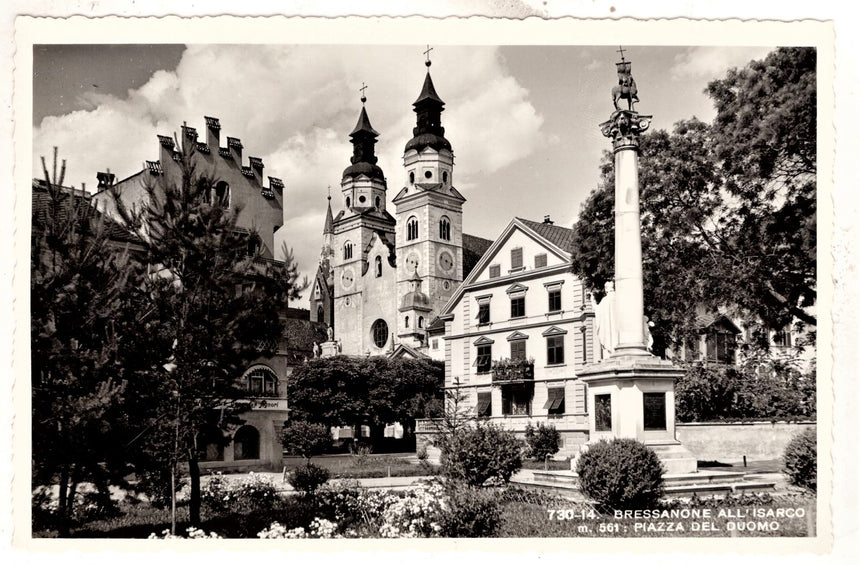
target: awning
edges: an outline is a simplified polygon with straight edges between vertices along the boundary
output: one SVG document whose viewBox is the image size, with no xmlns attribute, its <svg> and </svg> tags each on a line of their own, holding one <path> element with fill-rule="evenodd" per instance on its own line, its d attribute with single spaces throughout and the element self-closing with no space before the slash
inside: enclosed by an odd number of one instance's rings
<svg viewBox="0 0 860 565">
<path fill-rule="evenodd" d="M 559 408 L 564 401 L 564 396 L 565 390 L 561 386 L 556 388 L 548 388 L 548 398 L 546 402 L 543 407 L 544 409 L 555 410 Z"/>
</svg>

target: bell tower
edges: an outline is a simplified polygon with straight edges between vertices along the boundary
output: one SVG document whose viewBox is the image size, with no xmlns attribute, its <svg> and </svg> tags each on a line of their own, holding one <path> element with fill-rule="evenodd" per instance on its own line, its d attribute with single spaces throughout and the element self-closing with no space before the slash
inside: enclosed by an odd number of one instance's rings
<svg viewBox="0 0 860 565">
<path fill-rule="evenodd" d="M 394 199 L 397 222 L 397 286 L 398 298 L 402 299 L 412 291 L 417 276 L 425 283 L 424 290 L 429 298 L 427 317 L 428 322 L 437 315 L 463 278 L 462 221 L 462 208 L 465 198 L 455 189 L 453 184 L 454 156 L 450 142 L 446 139 L 441 117 L 445 104 L 436 91 L 429 69 L 431 65 L 429 54 L 432 49 L 428 46 L 425 63 L 427 70 L 420 94 L 413 104 L 416 120 L 412 138 L 406 144 L 403 157 L 405 177 L 404 186 Z M 404 315 L 398 321 L 398 334 L 415 333 L 414 321 L 406 328 Z"/>
<path fill-rule="evenodd" d="M 375 146 L 379 133 L 373 129 L 365 107 L 367 99 L 364 92 L 367 87 L 362 85 L 362 107 L 356 125 L 349 135 L 353 148 L 350 164 L 343 172 L 341 186 L 343 208 L 332 221 L 332 254 L 334 298 L 334 341 L 339 343 L 341 354 L 385 354 L 393 348 L 395 335 L 396 305 L 390 298 L 394 290 L 396 273 L 394 252 L 395 220 L 386 210 L 387 188 L 386 180 L 375 153 Z"/>
</svg>

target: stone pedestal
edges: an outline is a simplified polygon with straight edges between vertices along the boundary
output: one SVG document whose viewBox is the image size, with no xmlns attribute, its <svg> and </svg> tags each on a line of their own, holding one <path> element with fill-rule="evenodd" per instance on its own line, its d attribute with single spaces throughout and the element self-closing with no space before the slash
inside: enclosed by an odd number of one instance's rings
<svg viewBox="0 0 860 565">
<path fill-rule="evenodd" d="M 321 344 L 321 357 L 328 357 L 336 355 L 340 353 L 339 345 L 337 341 L 326 341 Z"/>
<path fill-rule="evenodd" d="M 697 459 L 675 437 L 675 410 L 674 383 L 684 370 L 656 357 L 639 355 L 618 355 L 589 366 L 580 371 L 581 379 L 588 385 L 589 441 L 587 445 L 604 439 L 621 438 L 635 439 L 652 448 L 660 458 L 669 473 L 689 473 L 697 471 Z"/>
</svg>

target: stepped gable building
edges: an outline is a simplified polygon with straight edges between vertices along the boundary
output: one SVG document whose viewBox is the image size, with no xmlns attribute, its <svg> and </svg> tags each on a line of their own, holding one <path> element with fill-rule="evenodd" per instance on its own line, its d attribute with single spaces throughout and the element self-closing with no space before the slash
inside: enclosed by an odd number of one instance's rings
<svg viewBox="0 0 860 565">
<path fill-rule="evenodd" d="M 240 208 L 237 224 L 240 228 L 257 230 L 262 241 L 261 255 L 269 259 L 275 258 L 274 233 L 283 225 L 283 181 L 277 177 L 264 177 L 264 164 L 260 157 L 248 157 L 248 165 L 243 164 L 243 144 L 239 138 L 226 137 L 226 147 L 221 146 L 221 126 L 218 118 L 205 116 L 206 142 L 198 141 L 197 129 L 186 125 L 181 126 L 181 138 L 177 140 L 170 136 L 158 135 L 159 157 L 156 161 L 146 161 L 144 169 L 114 184 L 124 203 L 129 207 L 146 199 L 146 185 L 155 181 L 180 184 L 182 172 L 178 160 L 182 144 L 192 149 L 191 163 L 197 172 L 217 180 L 212 200 L 227 208 Z M 112 211 L 114 201 L 100 177 L 99 191 L 93 195 L 93 201 L 100 210 Z"/>
<path fill-rule="evenodd" d="M 372 126 L 362 96 L 362 106 L 356 126 L 349 135 L 353 146 L 352 162 L 343 172 L 341 186 L 341 211 L 332 216 L 330 196 L 323 233 L 324 239 L 319 267 L 315 277 L 310 302 L 311 318 L 332 327 L 338 353 L 361 355 L 405 354 L 415 356 L 428 355 L 427 329 L 491 242 L 462 232 L 463 204 L 466 200 L 454 186 L 454 154 L 440 120 L 445 104 L 435 90 L 427 62 L 428 70 L 419 96 L 413 105 L 417 123 L 404 150 L 404 185 L 393 199 L 394 215 L 387 210 L 387 179 L 377 163 L 374 147 L 379 134 Z"/>
<path fill-rule="evenodd" d="M 208 176 L 217 181 L 211 199 L 225 208 L 238 209 L 237 229 L 256 230 L 261 239 L 261 262 L 275 261 L 274 234 L 283 224 L 283 201 L 284 183 L 277 177 L 265 177 L 263 161 L 257 157 L 249 157 L 247 165 L 243 164 L 243 144 L 239 138 L 226 137 L 226 146 L 221 147 L 220 120 L 205 116 L 206 142 L 198 141 L 197 129 L 182 125 L 180 139 L 158 135 L 158 160 L 146 162 L 142 170 L 114 184 L 114 175 L 98 172 L 99 190 L 91 198 L 94 207 L 108 217 L 117 217 L 111 190 L 112 185 L 129 208 L 147 198 L 147 186 L 151 183 L 180 183 L 182 172 L 178 160 L 180 155 L 177 140 L 191 155 L 191 162 L 197 173 Z M 326 340 L 325 325 L 310 321 L 311 314 L 305 309 L 288 308 L 286 304 L 275 304 L 285 325 L 284 334 L 270 338 L 277 343 L 277 353 L 272 357 L 260 357 L 250 364 L 241 375 L 235 375 L 247 389 L 247 410 L 239 415 L 245 424 L 227 433 L 214 425 L 200 431 L 204 456 L 200 467 L 211 469 L 280 469 L 282 460 L 281 429 L 288 416 L 287 401 L 287 379 L 295 367 L 314 355 L 314 343 L 320 343 Z M 225 433 L 231 437 L 227 443 L 220 437 Z"/>
</svg>

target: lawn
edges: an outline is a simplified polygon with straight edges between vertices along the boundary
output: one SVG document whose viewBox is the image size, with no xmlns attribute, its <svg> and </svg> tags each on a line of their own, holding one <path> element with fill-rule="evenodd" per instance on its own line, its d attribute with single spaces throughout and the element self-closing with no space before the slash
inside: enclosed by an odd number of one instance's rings
<svg viewBox="0 0 860 565">
<path fill-rule="evenodd" d="M 341 478 L 371 478 L 422 476 L 438 475 L 440 466 L 424 461 L 417 460 L 408 454 L 365 454 L 347 455 L 326 455 L 312 458 L 311 463 L 326 468 L 330 471 L 332 479 Z M 284 457 L 284 465 L 288 471 L 305 464 L 305 460 L 300 457 Z"/>
</svg>

